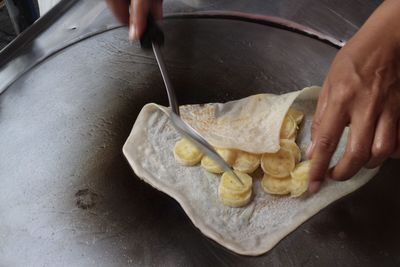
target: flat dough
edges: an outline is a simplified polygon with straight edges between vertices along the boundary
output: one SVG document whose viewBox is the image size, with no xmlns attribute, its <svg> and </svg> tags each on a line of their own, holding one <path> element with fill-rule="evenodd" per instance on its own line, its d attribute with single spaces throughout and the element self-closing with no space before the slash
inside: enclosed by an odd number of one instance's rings
<svg viewBox="0 0 400 267">
<path fill-rule="evenodd" d="M 180 107 L 181 114 L 182 118 L 194 128 L 210 143 L 215 147 L 236 149 L 257 154 L 268 152 L 273 153 L 279 150 L 280 129 L 284 118 L 289 108 L 300 92 L 293 92 L 284 95 L 260 94 L 247 97 L 239 100 L 227 102 L 226 104 L 215 103 L 203 105 L 189 105 Z"/>
<path fill-rule="evenodd" d="M 142 109 L 128 138 L 123 148 L 123 152 L 136 174 L 142 179 L 157 189 L 169 195 L 178 201 L 195 226 L 199 228 L 202 233 L 227 248 L 237 253 L 245 255 L 259 255 L 268 251 L 284 237 L 316 213 L 334 201 L 354 191 L 366 183 L 377 173 L 378 169 L 371 170 L 363 169 L 350 180 L 343 182 L 327 181 L 318 194 L 297 198 L 271 196 L 264 192 L 260 184 L 263 172 L 253 173 L 253 194 L 251 202 L 243 208 L 231 208 L 223 205 L 218 199 L 218 192 L 219 176 L 204 171 L 200 166 L 190 167 L 182 166 L 175 161 L 172 151 L 176 141 L 181 138 L 170 123 L 167 115 L 168 109 L 152 104 L 148 104 Z M 269 116 L 276 122 L 263 124 L 278 127 L 278 131 L 272 131 L 272 137 L 278 140 L 267 141 L 266 149 L 279 150 L 279 127 L 287 110 L 291 105 L 305 114 L 304 122 L 297 139 L 303 155 L 310 139 L 309 131 L 319 89 L 314 87 L 295 92 L 290 94 L 290 98 L 297 99 L 294 103 L 287 101 L 288 95 L 274 96 L 272 98 L 280 103 L 286 103 L 284 108 L 279 108 L 277 114 Z M 195 105 L 182 109 L 184 117 L 190 122 L 190 116 L 199 112 L 203 106 Z M 223 104 L 216 104 L 220 113 L 218 117 L 228 118 L 223 114 L 225 109 L 231 117 L 233 109 L 240 114 L 230 103 L 226 110 Z M 333 165 L 343 152 L 345 145 L 343 137 L 332 162 Z M 254 108 L 245 112 L 259 112 L 258 108 Z M 262 99 L 268 99 L 271 95 L 263 95 Z M 253 150 L 253 146 L 249 147 L 245 146 L 245 150 Z M 267 109 L 271 112 L 276 112 L 276 110 Z M 260 138 L 256 142 L 264 142 Z M 250 135 L 241 140 L 247 140 Z"/>
</svg>

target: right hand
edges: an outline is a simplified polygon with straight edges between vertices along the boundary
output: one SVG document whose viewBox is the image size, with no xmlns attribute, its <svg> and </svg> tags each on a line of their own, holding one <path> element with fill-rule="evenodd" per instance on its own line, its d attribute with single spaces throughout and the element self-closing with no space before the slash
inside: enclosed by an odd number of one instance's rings
<svg viewBox="0 0 400 267">
<path fill-rule="evenodd" d="M 341 181 L 353 177 L 362 167 L 371 168 L 379 167 L 388 157 L 400 158 L 400 65 L 399 60 L 400 50 L 399 46 L 400 36 L 398 29 L 400 22 L 400 0 L 386 0 L 370 17 L 361 28 L 336 55 L 326 78 L 320 94 L 317 107 L 312 126 L 312 142 L 307 154 L 312 161 L 310 173 L 310 181 L 309 188 L 311 192 L 317 192 L 325 178 Z M 346 126 L 350 126 L 344 154 L 334 167 L 329 168 L 331 158 Z"/>
<path fill-rule="evenodd" d="M 150 12 L 156 20 L 163 18 L 162 17 L 162 0 L 107 0 L 108 5 L 120 22 L 129 25 L 129 39 L 132 41 L 140 39 L 145 30 L 147 21 L 147 17 Z"/>
</svg>

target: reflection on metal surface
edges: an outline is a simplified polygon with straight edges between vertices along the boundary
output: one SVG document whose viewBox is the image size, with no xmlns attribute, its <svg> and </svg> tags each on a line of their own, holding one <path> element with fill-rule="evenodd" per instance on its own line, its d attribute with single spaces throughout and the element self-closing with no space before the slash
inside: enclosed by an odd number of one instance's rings
<svg viewBox="0 0 400 267">
<path fill-rule="evenodd" d="M 71 6 L 75 1 L 71 1 L 68 5 L 62 5 L 63 1 L 42 18 L 38 21 L 39 25 L 34 25 L 31 32 L 23 33 L 0 53 L 0 93 L 4 91 L 7 87 L 27 71 L 50 56 L 58 52 L 66 47 L 92 36 L 114 28 L 120 26 L 111 15 L 106 7 L 104 2 L 100 1 L 93 2 L 89 1 L 84 5 Z M 64 20 L 60 20 L 52 27 L 58 27 L 58 31 L 45 31 L 44 28 L 49 26 L 50 21 L 52 21 L 53 16 L 60 16 L 70 7 L 77 10 L 73 11 L 74 16 L 64 15 L 68 17 Z M 37 35 L 41 34 L 39 39 L 31 39 Z"/>
<path fill-rule="evenodd" d="M 48 31 L 51 27 L 55 21 L 62 19 L 63 15 L 69 8 L 75 4 L 79 0 L 73 0 L 69 1 L 65 1 L 59 4 L 48 14 L 44 16 L 39 19 L 27 30 L 18 35 L 16 39 L 3 49 L 0 52 L 0 66 L 4 65 L 21 54 L 27 53 L 28 49 L 26 49 L 34 39 L 42 37 L 41 33 Z"/>
<path fill-rule="evenodd" d="M 37 0 L 38 2 L 40 14 L 42 16 L 46 13 L 58 3 L 61 1 L 59 0 Z"/>
<path fill-rule="evenodd" d="M 271 16 L 254 15 L 241 12 L 210 11 L 208 12 L 203 12 L 172 14 L 168 15 L 163 19 L 188 18 L 204 18 L 227 19 L 232 19 L 245 21 L 268 25 L 306 35 L 312 38 L 316 38 L 335 47 L 342 47 L 344 43 L 332 37 L 321 33 L 310 28 L 288 20 Z M 113 25 L 94 30 L 89 27 L 86 28 L 88 32 L 82 31 L 78 32 L 78 36 L 60 44 L 54 44 L 57 39 L 50 43 L 46 43 L 46 49 L 41 49 L 36 46 L 31 50 L 39 50 L 34 57 L 25 55 L 16 58 L 14 61 L 7 64 L 0 71 L 0 93 L 6 89 L 9 85 L 30 69 L 52 55 L 67 47 L 85 39 L 112 29 L 118 28 L 118 25 Z M 80 25 L 91 25 L 95 19 L 99 14 L 96 10 L 101 12 L 104 6 L 100 4 L 91 9 L 89 16 L 85 16 L 86 19 L 81 20 Z M 74 25 L 69 29 L 76 30 L 77 26 Z M 63 38 L 64 36 L 60 34 L 59 38 Z"/>
<path fill-rule="evenodd" d="M 338 48 L 343 47 L 345 43 L 330 36 L 317 31 L 311 28 L 289 20 L 282 18 L 273 16 L 259 15 L 235 11 L 204 11 L 200 12 L 183 13 L 168 15 L 167 18 L 199 18 L 232 19 L 251 22 L 258 23 L 292 31 L 301 34 L 307 35 L 312 38 L 316 38 L 333 46 Z"/>
<path fill-rule="evenodd" d="M 244 1 L 240 0 L 169 0 L 164 1 L 164 2 L 164 8 L 168 14 L 177 12 L 182 13 L 186 12 L 231 11 L 238 11 L 246 13 L 268 16 L 274 16 L 283 18 L 306 26 L 339 40 L 348 40 L 358 29 L 369 15 L 383 0 L 367 0 L 363 1 L 357 0 L 349 0 L 345 1 L 341 0 L 248 0 Z"/>
</svg>

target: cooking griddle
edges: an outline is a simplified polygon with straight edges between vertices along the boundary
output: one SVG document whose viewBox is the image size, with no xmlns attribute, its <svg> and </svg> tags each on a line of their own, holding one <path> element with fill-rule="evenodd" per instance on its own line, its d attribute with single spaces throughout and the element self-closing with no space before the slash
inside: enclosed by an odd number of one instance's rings
<svg viewBox="0 0 400 267">
<path fill-rule="evenodd" d="M 156 63 L 151 52 L 142 51 L 137 44 L 131 45 L 127 40 L 127 29 L 115 26 L 83 38 L 56 53 L 18 78 L 0 96 L 0 265 L 69 266 L 108 266 L 112 265 L 157 266 L 258 266 L 272 265 L 277 266 L 395 266 L 400 263 L 399 218 L 400 201 L 397 196 L 399 166 L 398 161 L 388 161 L 377 176 L 363 188 L 326 208 L 280 242 L 274 249 L 261 257 L 244 257 L 233 254 L 202 235 L 192 224 L 178 204 L 172 199 L 147 185 L 136 177 L 123 157 L 121 149 L 142 106 L 150 101 L 166 105 L 167 99 Z M 163 51 L 170 74 L 182 104 L 227 101 L 262 92 L 284 93 L 322 82 L 337 49 L 332 45 L 307 35 L 255 21 L 231 17 L 189 16 L 175 17 L 161 23 L 167 37 Z"/>
</svg>

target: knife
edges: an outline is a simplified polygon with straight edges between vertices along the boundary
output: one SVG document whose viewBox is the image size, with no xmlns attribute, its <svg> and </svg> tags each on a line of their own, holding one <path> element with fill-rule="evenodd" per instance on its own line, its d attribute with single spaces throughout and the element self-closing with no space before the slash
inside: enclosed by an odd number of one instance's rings
<svg viewBox="0 0 400 267">
<path fill-rule="evenodd" d="M 232 169 L 225 161 L 205 139 L 193 128 L 181 119 L 180 116 L 179 107 L 175 93 L 167 72 L 166 66 L 161 53 L 160 48 L 164 42 L 164 35 L 160 27 L 156 23 L 152 15 L 150 14 L 147 19 L 147 24 L 146 29 L 140 40 L 141 47 L 145 49 L 152 49 L 153 51 L 159 68 L 166 88 L 170 106 L 171 107 L 170 118 L 172 124 L 178 132 L 197 145 L 200 150 L 206 155 L 216 162 L 224 171 L 229 173 L 233 177 L 242 185 L 244 185 L 243 181 L 234 173 Z"/>
</svg>

